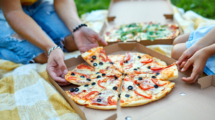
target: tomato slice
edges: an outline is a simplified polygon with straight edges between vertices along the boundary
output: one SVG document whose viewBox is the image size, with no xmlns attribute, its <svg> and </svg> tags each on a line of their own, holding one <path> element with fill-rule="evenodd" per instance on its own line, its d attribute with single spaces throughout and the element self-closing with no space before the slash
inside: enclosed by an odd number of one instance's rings
<svg viewBox="0 0 215 120">
<path fill-rule="evenodd" d="M 133 67 L 133 64 L 131 62 L 127 67 L 127 69 L 129 69 Z"/>
<path fill-rule="evenodd" d="M 103 81 L 99 80 L 98 83 L 98 85 L 102 88 L 106 88 L 103 86 L 101 86 L 101 82 Z"/>
<path fill-rule="evenodd" d="M 172 25 L 171 24 L 170 29 L 177 29 L 178 27 L 174 25 Z"/>
<path fill-rule="evenodd" d="M 166 67 L 161 67 L 155 68 L 157 67 L 151 67 L 150 69 L 154 71 L 162 70 L 170 67 L 176 65 L 176 63 L 174 63 Z"/>
<path fill-rule="evenodd" d="M 94 94 L 99 94 L 99 92 L 97 91 L 93 91 L 89 93 L 85 96 L 85 99 L 91 99 L 89 97 Z"/>
<path fill-rule="evenodd" d="M 141 84 L 139 87 L 143 90 L 148 90 L 152 88 L 154 88 L 154 86 L 149 86 L 147 83 L 147 88 L 144 88 Z"/>
<path fill-rule="evenodd" d="M 153 83 L 159 86 L 163 86 L 167 84 L 168 83 L 159 84 L 157 79 L 151 79 Z"/>
<path fill-rule="evenodd" d="M 108 103 L 111 105 L 116 105 L 118 103 L 114 100 L 112 100 L 112 96 L 109 96 L 108 99 Z"/>
<path fill-rule="evenodd" d="M 135 90 L 134 92 L 136 92 L 134 93 L 140 96 L 144 97 L 148 99 L 151 99 L 152 97 L 151 93 L 149 96 L 146 96 L 139 93 Z"/>
<path fill-rule="evenodd" d="M 124 103 L 124 100 L 120 100 L 120 103 Z"/>
<path fill-rule="evenodd" d="M 121 67 L 123 64 L 123 60 L 121 60 L 120 63 Z"/>
<path fill-rule="evenodd" d="M 149 60 L 141 61 L 141 63 L 149 63 L 153 62 L 153 59 L 147 59 Z"/>
<path fill-rule="evenodd" d="M 70 80 L 77 80 L 77 78 L 75 77 L 71 76 L 67 78 Z"/>
<path fill-rule="evenodd" d="M 127 59 L 125 60 L 129 61 L 131 58 L 131 56 L 129 52 L 127 55 Z"/>
<path fill-rule="evenodd" d="M 91 67 L 87 65 L 83 64 L 79 65 L 78 64 L 77 69 L 91 69 Z"/>
<path fill-rule="evenodd" d="M 100 73 L 105 73 L 105 70 L 101 70 L 103 69 L 99 70 Z"/>
<path fill-rule="evenodd" d="M 141 74 L 141 71 L 136 71 L 135 69 L 134 73 L 139 74 Z"/>
<path fill-rule="evenodd" d="M 124 77 L 124 81 L 131 81 L 131 79 L 130 79 L 126 77 L 125 79 Z"/>
</svg>

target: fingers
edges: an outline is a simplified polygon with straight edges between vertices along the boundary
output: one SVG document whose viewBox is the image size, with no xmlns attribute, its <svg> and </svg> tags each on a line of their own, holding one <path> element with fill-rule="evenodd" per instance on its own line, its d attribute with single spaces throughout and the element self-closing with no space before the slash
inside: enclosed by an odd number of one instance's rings
<svg viewBox="0 0 215 120">
<path fill-rule="evenodd" d="M 61 86 L 66 86 L 70 84 L 69 82 L 65 83 L 57 82 L 57 84 L 59 84 Z"/>
<path fill-rule="evenodd" d="M 183 72 L 187 70 L 190 66 L 191 65 L 192 65 L 194 61 L 192 59 L 188 59 L 186 63 L 184 63 L 186 64 L 182 66 L 184 67 L 180 70 Z M 183 62 L 182 61 L 182 63 L 183 63 Z"/>
<path fill-rule="evenodd" d="M 180 66 L 180 65 L 188 56 L 184 53 L 183 53 L 176 63 L 177 64 Z"/>
<path fill-rule="evenodd" d="M 97 34 L 95 37 L 102 45 L 108 45 L 106 41 L 101 37 Z"/>
<path fill-rule="evenodd" d="M 193 82 L 197 81 L 201 74 L 201 70 L 197 67 L 199 66 L 195 66 L 194 65 L 193 70 L 190 77 L 183 77 L 182 80 L 188 83 L 195 83 Z"/>
<path fill-rule="evenodd" d="M 183 68 L 186 63 L 186 61 L 183 61 L 179 67 L 179 70 Z"/>
</svg>

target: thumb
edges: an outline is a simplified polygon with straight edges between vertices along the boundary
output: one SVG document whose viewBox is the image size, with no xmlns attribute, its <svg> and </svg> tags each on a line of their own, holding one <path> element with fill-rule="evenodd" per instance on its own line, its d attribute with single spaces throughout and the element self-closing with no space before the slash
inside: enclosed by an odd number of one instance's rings
<svg viewBox="0 0 215 120">
<path fill-rule="evenodd" d="M 104 45 L 108 45 L 106 41 L 101 37 L 97 34 L 96 33 L 95 37 L 100 43 Z"/>
<path fill-rule="evenodd" d="M 65 75 L 68 71 L 63 59 L 58 59 L 60 60 L 56 61 L 61 71 L 62 75 L 64 74 Z"/>
</svg>

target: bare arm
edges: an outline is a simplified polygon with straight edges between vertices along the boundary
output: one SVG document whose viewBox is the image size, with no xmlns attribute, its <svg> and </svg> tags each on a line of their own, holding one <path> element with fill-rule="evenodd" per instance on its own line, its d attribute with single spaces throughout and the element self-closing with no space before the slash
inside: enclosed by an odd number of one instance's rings
<svg viewBox="0 0 215 120">
<path fill-rule="evenodd" d="M 51 47 L 55 46 L 55 44 L 43 31 L 33 19 L 23 12 L 21 5 L 19 0 L 0 0 L 0 7 L 2 10 L 6 19 L 15 32 L 33 44 L 37 46 L 43 50 L 47 53 L 47 52 Z"/>
<path fill-rule="evenodd" d="M 54 7 L 56 11 L 60 17 L 66 25 L 71 32 L 72 32 L 75 27 L 77 27 L 80 23 L 81 25 L 81 20 L 80 20 L 78 15 L 77 12 L 76 6 L 74 1 L 72 0 L 54 0 Z"/>
</svg>

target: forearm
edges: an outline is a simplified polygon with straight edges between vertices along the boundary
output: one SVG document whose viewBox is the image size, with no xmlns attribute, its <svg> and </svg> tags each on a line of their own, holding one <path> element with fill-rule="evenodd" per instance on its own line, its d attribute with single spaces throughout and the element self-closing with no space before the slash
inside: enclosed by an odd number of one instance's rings
<svg viewBox="0 0 215 120">
<path fill-rule="evenodd" d="M 209 32 L 207 33 L 209 34 L 207 34 L 196 43 L 195 45 L 200 48 L 200 49 L 211 45 L 215 43 L 215 27 Z"/>
<path fill-rule="evenodd" d="M 212 56 L 213 55 L 215 55 L 215 44 L 211 44 L 213 45 L 210 45 L 202 49 L 203 53 L 205 53 L 206 54 L 208 58 Z"/>
<path fill-rule="evenodd" d="M 45 33 L 38 25 L 35 21 L 21 10 L 16 10 L 9 12 L 5 14 L 5 16 L 8 22 L 15 32 L 33 44 L 37 46 L 43 50 L 47 53 L 50 48 L 54 46 L 55 46 L 55 44 Z"/>
<path fill-rule="evenodd" d="M 71 32 L 72 32 L 74 28 L 81 24 L 81 21 L 77 13 L 77 11 L 75 3 L 73 0 L 54 0 L 54 5 L 55 9 L 59 16 L 63 21 Z"/>
</svg>

